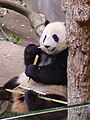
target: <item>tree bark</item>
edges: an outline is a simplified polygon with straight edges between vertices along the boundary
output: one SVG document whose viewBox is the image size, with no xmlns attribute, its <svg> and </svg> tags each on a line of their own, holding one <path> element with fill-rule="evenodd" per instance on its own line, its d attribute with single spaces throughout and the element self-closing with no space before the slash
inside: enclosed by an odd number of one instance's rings
<svg viewBox="0 0 90 120">
<path fill-rule="evenodd" d="M 62 8 L 63 10 L 66 14 L 66 28 L 67 32 L 66 36 L 67 42 L 69 46 L 68 66 L 67 70 L 68 76 L 68 105 L 78 104 L 83 103 L 90 102 L 90 0 L 62 0 Z M 77 108 L 68 110 L 68 120 L 90 120 L 87 107 L 80 107 L 82 108 Z"/>
</svg>

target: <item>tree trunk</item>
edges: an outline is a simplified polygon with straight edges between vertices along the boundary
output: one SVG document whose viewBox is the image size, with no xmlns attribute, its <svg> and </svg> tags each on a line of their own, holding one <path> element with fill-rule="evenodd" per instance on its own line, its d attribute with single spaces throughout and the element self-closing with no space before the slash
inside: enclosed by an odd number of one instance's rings
<svg viewBox="0 0 90 120">
<path fill-rule="evenodd" d="M 67 38 L 67 42 L 69 46 L 68 66 L 67 70 L 68 76 L 68 104 L 70 105 L 83 103 L 90 102 L 90 0 L 62 0 L 62 8 L 65 13 L 66 11 L 66 23 L 67 35 L 66 33 Z M 68 110 L 68 120 L 90 120 L 87 107 L 83 107 L 79 108 L 76 108 Z"/>
</svg>

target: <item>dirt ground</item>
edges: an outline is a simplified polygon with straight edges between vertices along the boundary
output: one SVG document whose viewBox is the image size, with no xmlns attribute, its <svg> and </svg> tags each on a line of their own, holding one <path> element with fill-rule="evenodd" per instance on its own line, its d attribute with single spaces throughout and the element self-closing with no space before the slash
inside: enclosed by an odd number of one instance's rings
<svg viewBox="0 0 90 120">
<path fill-rule="evenodd" d="M 24 72 L 24 66 L 23 57 L 24 47 L 28 44 L 32 43 L 32 42 L 37 44 L 38 42 L 38 38 L 35 33 L 33 29 L 31 27 L 28 19 L 21 15 L 13 11 L 9 11 L 9 13 L 7 13 L 4 17 L 0 18 L 0 27 L 1 25 L 4 32 L 6 33 L 4 34 L 3 33 L 0 29 L 0 85 L 1 87 L 2 85 L 2 84 L 14 76 L 19 75 L 23 70 Z M 6 36 L 5 35 L 6 34 L 8 37 L 12 34 L 15 34 L 21 37 L 22 41 L 21 45 L 15 45 L 8 42 L 7 43 L 4 41 L 1 41 L 4 37 L 6 40 Z"/>
</svg>

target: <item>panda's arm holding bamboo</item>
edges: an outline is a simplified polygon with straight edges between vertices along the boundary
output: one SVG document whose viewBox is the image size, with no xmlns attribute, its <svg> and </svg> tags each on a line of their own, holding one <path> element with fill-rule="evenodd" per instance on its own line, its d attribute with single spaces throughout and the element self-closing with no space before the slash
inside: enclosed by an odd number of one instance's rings
<svg viewBox="0 0 90 120">
<path fill-rule="evenodd" d="M 38 67 L 34 65 L 30 65 L 26 70 L 26 72 L 25 72 L 27 76 L 31 78 L 35 81 L 40 83 L 49 84 L 47 85 L 52 84 L 58 84 L 56 85 L 64 84 L 62 85 L 66 84 L 66 80 L 67 82 L 65 75 L 66 77 L 66 73 L 63 73 L 63 71 L 58 72 L 58 69 L 55 69 L 55 67 L 51 65 L 48 66 Z M 51 70 L 54 69 L 54 71 Z"/>
<path fill-rule="evenodd" d="M 33 64 L 34 60 L 37 54 L 38 56 L 40 51 L 40 50 L 37 45 L 33 44 L 30 44 L 26 46 L 24 53 L 24 62 L 26 66 L 31 65 L 29 64 Z"/>
<path fill-rule="evenodd" d="M 54 61 L 52 62 L 50 63 L 52 64 L 41 66 L 33 65 L 29 65 L 28 68 L 27 66 L 25 72 L 27 76 L 33 79 L 34 81 L 46 84 L 59 84 L 57 85 L 61 84 L 66 85 L 67 77 L 66 78 L 67 74 L 66 70 L 67 62 L 67 50 L 63 51 L 65 53 L 63 54 L 62 52 L 56 56 Z"/>
</svg>

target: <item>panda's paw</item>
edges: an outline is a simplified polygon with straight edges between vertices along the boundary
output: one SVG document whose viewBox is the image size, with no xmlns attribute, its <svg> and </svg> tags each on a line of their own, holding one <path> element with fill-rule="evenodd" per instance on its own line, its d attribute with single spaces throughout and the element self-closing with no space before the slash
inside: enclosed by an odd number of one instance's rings
<svg viewBox="0 0 90 120">
<path fill-rule="evenodd" d="M 28 44 L 30 45 L 26 46 L 24 53 L 24 62 L 26 66 L 31 65 L 29 64 L 33 64 L 34 60 L 36 55 L 40 53 L 39 52 L 38 46 L 37 46 L 34 44 Z"/>
<path fill-rule="evenodd" d="M 35 91 L 31 90 L 27 90 L 25 94 L 25 98 L 27 98 L 28 96 L 29 100 L 30 100 L 33 95 L 33 98 L 38 97 L 38 95 Z"/>
<path fill-rule="evenodd" d="M 38 94 L 32 90 L 28 90 L 27 92 L 26 90 L 25 96 L 25 100 L 29 109 L 30 110 L 34 109 L 35 103 L 36 103 L 38 98 Z"/>
<path fill-rule="evenodd" d="M 34 65 L 30 65 L 26 67 L 25 72 L 25 73 L 28 77 L 33 78 L 35 75 L 38 69 L 38 66 Z"/>
<path fill-rule="evenodd" d="M 25 55 L 32 55 L 30 56 L 34 55 L 37 55 L 38 53 L 38 46 L 37 46 L 34 44 L 28 44 L 30 45 L 26 46 L 25 51 Z"/>
</svg>

